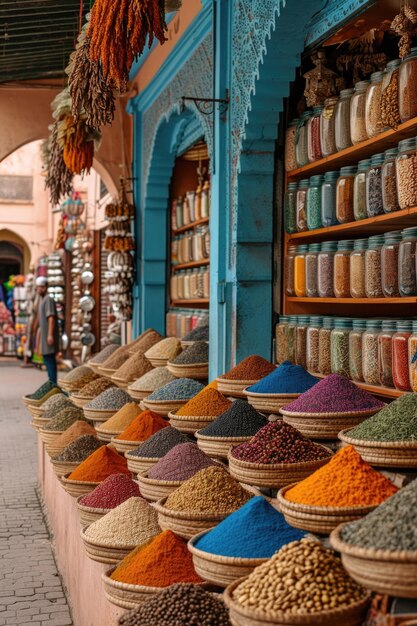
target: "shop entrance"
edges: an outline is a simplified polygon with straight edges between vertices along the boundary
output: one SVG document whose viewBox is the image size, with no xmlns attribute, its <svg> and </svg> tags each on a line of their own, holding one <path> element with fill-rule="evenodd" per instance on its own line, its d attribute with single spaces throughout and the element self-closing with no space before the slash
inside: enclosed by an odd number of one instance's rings
<svg viewBox="0 0 417 626">
<path fill-rule="evenodd" d="M 23 273 L 23 252 L 16 244 L 5 241 L 0 241 L 0 281 L 1 283 L 8 280 L 11 275 L 15 275 Z"/>
</svg>

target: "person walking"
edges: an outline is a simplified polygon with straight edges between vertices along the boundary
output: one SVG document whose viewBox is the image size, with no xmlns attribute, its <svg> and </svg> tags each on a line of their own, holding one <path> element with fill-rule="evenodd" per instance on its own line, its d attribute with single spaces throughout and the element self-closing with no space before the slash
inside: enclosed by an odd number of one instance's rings
<svg viewBox="0 0 417 626">
<path fill-rule="evenodd" d="M 48 283 L 46 277 L 38 277 L 36 280 L 36 290 L 40 297 L 38 312 L 38 316 L 40 332 L 41 353 L 46 367 L 49 379 L 53 382 L 57 384 L 57 366 L 56 355 L 59 349 L 59 333 L 57 319 L 57 314 L 55 301 L 47 293 Z"/>
</svg>

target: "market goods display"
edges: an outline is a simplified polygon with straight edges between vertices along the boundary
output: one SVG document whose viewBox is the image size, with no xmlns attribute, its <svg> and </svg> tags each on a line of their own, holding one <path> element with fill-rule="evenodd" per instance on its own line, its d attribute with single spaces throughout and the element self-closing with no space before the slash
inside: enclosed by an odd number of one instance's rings
<svg viewBox="0 0 417 626">
<path fill-rule="evenodd" d="M 49 397 L 62 391 L 61 389 L 49 380 L 42 385 L 33 393 L 23 397 L 23 401 L 26 406 L 39 406 L 43 404 Z"/>
<path fill-rule="evenodd" d="M 123 390 L 115 387 L 111 387 L 103 392 L 91 401 L 84 405 L 83 410 L 86 417 L 90 419 L 105 421 L 112 415 L 125 405 L 131 402 L 130 396 Z"/>
<path fill-rule="evenodd" d="M 174 447 L 179 444 L 189 442 L 189 438 L 174 428 L 169 426 L 162 430 L 158 431 L 138 447 L 129 453 L 129 457 L 135 457 L 153 458 L 157 459 L 162 457 Z"/>
<path fill-rule="evenodd" d="M 68 385 L 71 386 L 71 384 L 76 382 L 76 381 L 92 371 L 88 365 L 81 365 L 76 367 L 63 376 L 60 376 L 59 381 L 64 386 Z"/>
<path fill-rule="evenodd" d="M 152 370 L 139 378 L 128 386 L 128 391 L 132 398 L 137 399 L 142 399 L 150 395 L 154 391 L 164 386 L 175 379 L 176 377 L 168 371 L 167 367 L 159 367 Z"/>
<path fill-rule="evenodd" d="M 61 434 L 56 436 L 52 441 L 48 448 L 51 456 L 57 455 L 72 442 L 84 435 L 91 435 L 95 436 L 96 432 L 94 428 L 84 420 L 77 420 Z"/>
<path fill-rule="evenodd" d="M 417 482 L 414 480 L 362 519 L 338 527 L 332 534 L 330 539 L 333 547 L 341 552 L 343 564 L 352 577 L 365 586 L 377 592 L 405 598 L 417 598 L 417 537 L 415 531 L 415 509 L 417 502 Z"/>
<path fill-rule="evenodd" d="M 281 510 L 289 523 L 297 527 L 314 532 L 328 533 L 340 523 L 362 517 L 368 513 L 398 491 L 397 487 L 388 479 L 365 462 L 351 445 L 342 449 L 325 465 L 299 483 L 283 488 L 278 495 Z"/>
<path fill-rule="evenodd" d="M 107 375 L 114 373 L 118 368 L 122 366 L 125 361 L 129 358 L 128 346 L 120 346 L 103 362 L 99 364 L 98 368 L 100 373 Z"/>
<path fill-rule="evenodd" d="M 73 471 L 68 477 L 69 481 L 79 481 L 100 483 L 112 474 L 122 473 L 130 475 L 125 459 L 109 446 L 102 446 L 94 452 Z"/>
<path fill-rule="evenodd" d="M 228 372 L 217 378 L 218 390 L 228 396 L 239 397 L 244 397 L 243 390 L 247 386 L 255 383 L 269 374 L 277 367 L 262 357 L 255 355 L 251 355 L 242 360 L 242 361 Z"/>
<path fill-rule="evenodd" d="M 42 440 L 47 446 L 53 443 L 57 435 L 62 433 L 68 429 L 73 424 L 77 421 L 81 421 L 86 419 L 82 410 L 80 408 L 73 406 L 62 409 L 39 430 L 39 433 Z"/>
<path fill-rule="evenodd" d="M 100 376 L 100 377 L 85 385 L 77 391 L 77 397 L 83 397 L 93 399 L 107 389 L 115 386 L 113 382 L 107 378 Z"/>
<path fill-rule="evenodd" d="M 119 626 L 171 626 L 175 622 L 179 626 L 189 626 L 195 618 L 200 626 L 212 626 L 215 622 L 216 626 L 231 626 L 226 608 L 221 598 L 204 590 L 199 586 L 188 584 L 176 584 L 169 587 L 141 605 L 122 616 L 119 620 Z"/>
<path fill-rule="evenodd" d="M 112 343 L 103 348 L 99 353 L 93 355 L 88 362 L 89 367 L 93 367 L 96 365 L 103 363 L 120 347 L 116 344 Z"/>
<path fill-rule="evenodd" d="M 339 433 L 339 438 L 346 444 L 353 445 L 367 463 L 381 467 L 408 468 L 417 467 L 417 394 L 405 394 L 386 406 L 380 411 L 353 429 Z"/>
<path fill-rule="evenodd" d="M 113 509 L 83 530 L 81 534 L 88 556 L 94 560 L 106 563 L 117 563 L 132 550 L 137 546 L 144 546 L 162 531 L 159 527 L 155 510 L 141 497 L 131 497 Z"/>
<path fill-rule="evenodd" d="M 51 457 L 51 462 L 55 472 L 58 477 L 66 475 L 78 466 L 83 461 L 87 458 L 104 443 L 99 441 L 95 435 L 87 434 L 88 435 L 83 435 L 71 443 L 57 455 Z"/>
<path fill-rule="evenodd" d="M 230 586 L 227 590 L 225 600 L 229 607 L 231 620 L 239 624 L 245 619 L 251 619 L 260 623 L 266 622 L 280 624 L 328 624 L 359 624 L 364 619 L 369 598 L 367 592 L 346 574 L 341 562 L 330 549 L 326 549 L 319 541 L 309 538 L 304 538 L 281 548 L 270 560 L 256 568 L 248 577 Z M 272 585 L 275 591 L 274 595 L 269 593 Z"/>
<path fill-rule="evenodd" d="M 200 341 L 209 341 L 209 324 L 202 324 L 197 326 L 183 337 L 181 338 L 181 342 L 187 344 L 191 342 Z"/>
<path fill-rule="evenodd" d="M 145 441 L 160 430 L 169 426 L 168 422 L 162 418 L 159 414 L 148 410 L 143 412 L 138 408 L 138 414 L 123 432 L 112 438 L 112 443 L 120 453 L 136 449 L 139 443 Z"/>
<path fill-rule="evenodd" d="M 81 376 L 79 376 L 69 384 L 70 383 L 66 383 L 66 387 L 68 391 L 73 392 L 77 392 L 89 383 L 94 381 L 98 379 L 99 375 L 95 373 L 88 367 L 88 371 Z"/>
<path fill-rule="evenodd" d="M 86 495 L 80 500 L 80 504 L 87 507 L 102 509 L 114 509 L 127 500 L 132 497 L 140 497 L 140 491 L 137 483 L 124 474 L 112 474 L 102 482 L 90 493 Z"/>
<path fill-rule="evenodd" d="M 285 485 L 302 480 L 327 463 L 331 457 L 331 451 L 323 446 L 312 442 L 291 426 L 280 420 L 269 424 L 260 429 L 254 437 L 247 442 L 231 449 L 229 453 L 229 472 L 240 482 L 261 487 L 279 488 Z"/>
<path fill-rule="evenodd" d="M 162 340 L 155 344 L 144 353 L 146 357 L 154 367 L 162 366 L 166 366 L 168 361 L 173 360 L 181 351 L 181 344 L 179 340 L 173 337 L 162 339 Z"/>
<path fill-rule="evenodd" d="M 163 336 L 154 329 L 150 328 L 146 330 L 128 345 L 129 349 L 129 354 L 133 354 L 135 351 L 139 350 L 144 353 L 152 347 L 163 339 Z"/>
<path fill-rule="evenodd" d="M 232 403 L 219 392 L 211 386 L 207 386 L 195 396 L 175 412 L 169 412 L 170 423 L 183 432 L 193 433 L 202 428 L 231 407 Z"/>
<path fill-rule="evenodd" d="M 168 361 L 167 366 L 168 370 L 177 377 L 185 376 L 189 376 L 196 379 L 206 379 L 208 375 L 209 347 L 208 343 L 204 341 L 196 341 L 186 348 L 177 356 L 173 360 Z"/>
<path fill-rule="evenodd" d="M 146 408 L 159 413 L 164 416 L 168 416 L 169 412 L 173 412 L 179 408 L 189 400 L 203 390 L 204 386 L 197 381 L 187 378 L 178 378 L 158 389 L 144 399 L 143 403 Z"/>
<path fill-rule="evenodd" d="M 63 394 L 56 394 L 52 396 L 41 406 L 44 407 L 44 411 L 42 414 L 42 418 L 46 420 L 50 420 L 54 418 L 59 412 L 66 408 L 74 407 L 74 405 L 68 397 Z M 55 398 L 58 400 L 52 405 L 48 404 Z"/>
<path fill-rule="evenodd" d="M 300 539 L 305 536 L 304 532 L 288 525 L 284 517 L 261 496 L 257 496 L 252 498 L 242 507 L 227 517 L 214 528 L 191 539 L 189 543 L 189 549 L 193 556 L 194 565 L 198 574 L 207 581 L 224 587 L 236 580 L 251 573 L 254 568 L 273 556 L 275 552 L 288 543 Z"/>
<path fill-rule="evenodd" d="M 121 407 L 114 415 L 104 422 L 96 429 L 99 437 L 104 441 L 110 441 L 113 437 L 118 435 L 126 429 L 141 412 L 141 410 L 135 402 L 130 402 Z"/>
<path fill-rule="evenodd" d="M 118 384 L 122 383 L 127 386 L 127 384 L 142 376 L 153 369 L 152 365 L 140 350 L 136 350 L 114 373 L 111 378 L 114 381 Z"/>
</svg>

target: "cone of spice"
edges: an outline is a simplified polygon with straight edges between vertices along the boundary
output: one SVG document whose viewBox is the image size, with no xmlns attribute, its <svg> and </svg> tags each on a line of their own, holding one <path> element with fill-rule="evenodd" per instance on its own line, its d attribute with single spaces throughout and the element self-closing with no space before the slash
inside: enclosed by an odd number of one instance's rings
<svg viewBox="0 0 417 626">
<path fill-rule="evenodd" d="M 122 432 L 115 438 L 125 441 L 136 441 L 138 442 L 146 440 L 160 430 L 169 426 L 168 422 L 165 420 L 158 414 L 149 410 L 145 411 L 141 411 L 138 406 L 139 413 L 123 432 Z"/>
<path fill-rule="evenodd" d="M 81 365 L 69 371 L 63 378 L 66 384 L 69 383 L 74 383 L 80 379 L 86 374 L 93 373 L 91 369 L 88 365 Z"/>
<path fill-rule="evenodd" d="M 170 426 L 168 426 L 154 434 L 137 448 L 129 453 L 129 455 L 146 458 L 161 458 L 170 450 L 180 443 L 185 443 L 189 442 L 189 438 L 178 430 Z"/>
<path fill-rule="evenodd" d="M 96 432 L 94 428 L 84 420 L 77 420 L 68 428 L 60 435 L 55 438 L 52 443 L 53 448 L 64 448 L 77 439 L 83 435 L 91 435 L 96 436 Z"/>
<path fill-rule="evenodd" d="M 56 414 L 42 429 L 46 431 L 54 431 L 61 432 L 66 430 L 73 424 L 77 421 L 86 420 L 82 409 L 78 408 L 73 405 L 68 407 L 65 407 Z"/>
<path fill-rule="evenodd" d="M 184 483 L 169 495 L 165 503 L 165 508 L 175 511 L 203 514 L 228 514 L 242 506 L 251 498 L 251 494 L 247 491 L 221 467 L 212 466 L 202 469 Z"/>
<path fill-rule="evenodd" d="M 199 325 L 183 337 L 182 337 L 181 341 L 185 342 L 204 341 L 209 341 L 209 327 L 208 323 L 203 325 Z"/>
<path fill-rule="evenodd" d="M 269 374 L 247 389 L 248 392 L 267 395 L 270 394 L 300 394 L 305 392 L 319 382 L 319 379 L 311 375 L 302 367 L 298 365 L 292 365 L 289 361 L 285 361 L 280 366 L 276 368 Z"/>
<path fill-rule="evenodd" d="M 154 368 L 145 356 L 142 351 L 136 350 L 133 355 L 128 358 L 114 373 L 112 377 L 113 380 L 119 380 L 128 383 L 140 377 Z"/>
<path fill-rule="evenodd" d="M 225 412 L 232 406 L 232 402 L 215 389 L 207 385 L 205 388 L 175 412 L 176 416 L 190 417 L 197 416 L 206 416 L 215 418 Z"/>
<path fill-rule="evenodd" d="M 417 394 L 412 393 L 403 395 L 387 405 L 377 413 L 354 428 L 347 433 L 349 438 L 360 440 L 380 442 L 417 442 Z"/>
<path fill-rule="evenodd" d="M 192 556 L 188 551 L 186 542 L 178 537 L 172 531 L 168 530 L 159 534 L 147 545 L 138 547 L 121 562 L 111 575 L 113 580 L 129 584 L 151 587 L 167 587 L 176 583 L 183 582 L 202 583 L 201 578 L 196 574 L 193 564 Z"/>
<path fill-rule="evenodd" d="M 61 394 L 56 394 L 50 398 L 45 402 L 45 410 L 42 414 L 42 419 L 51 419 L 55 417 L 59 412 L 65 408 L 72 407 L 76 406 L 69 400 L 69 398 Z M 57 396 L 58 400 L 53 406 L 49 406 L 49 408 L 46 408 L 47 402 Z"/>
<path fill-rule="evenodd" d="M 113 509 L 132 497 L 141 497 L 138 484 L 125 474 L 112 474 L 102 482 L 91 492 L 87 494 L 81 499 L 80 504 L 87 507 L 102 509 Z"/>
<path fill-rule="evenodd" d="M 199 341 L 194 343 L 187 348 L 172 360 L 171 362 L 176 365 L 184 365 L 203 364 L 208 363 L 209 357 L 209 346 L 207 342 Z"/>
<path fill-rule="evenodd" d="M 178 378 L 155 391 L 145 399 L 153 402 L 158 401 L 188 400 L 192 398 L 205 388 L 203 385 L 197 381 L 187 378 Z"/>
<path fill-rule="evenodd" d="M 131 402 L 130 396 L 123 390 L 115 387 L 111 387 L 103 392 L 84 406 L 85 409 L 100 410 L 114 410 L 115 412 L 120 409 L 126 404 Z"/>
<path fill-rule="evenodd" d="M 82 462 L 87 458 L 95 451 L 104 445 L 104 444 L 93 435 L 89 434 L 85 434 L 73 441 L 59 454 L 53 457 L 52 460 L 62 462 Z"/>
<path fill-rule="evenodd" d="M 165 363 L 174 359 L 181 351 L 181 344 L 179 340 L 173 337 L 169 337 L 161 340 L 145 352 L 145 356 L 152 362 L 153 360 L 158 361 L 165 361 Z"/>
<path fill-rule="evenodd" d="M 153 346 L 162 340 L 164 338 L 158 332 L 151 328 L 146 330 L 138 337 L 128 345 L 130 353 L 139 350 L 144 353 L 148 350 Z"/>
<path fill-rule="evenodd" d="M 89 362 L 90 363 L 94 365 L 103 363 L 117 350 L 119 346 L 115 344 L 110 344 L 104 348 L 98 353 L 92 356 Z"/>
<path fill-rule="evenodd" d="M 94 398 L 100 394 L 107 389 L 115 386 L 114 382 L 107 378 L 103 377 L 99 377 L 94 380 L 80 388 L 76 395 L 87 397 L 90 398 Z"/>
<path fill-rule="evenodd" d="M 262 357 L 257 355 L 251 355 L 242 360 L 242 361 L 228 372 L 219 377 L 221 379 L 225 379 L 231 381 L 242 381 L 255 382 L 266 376 L 276 369 L 276 366 Z"/>
<path fill-rule="evenodd" d="M 70 401 L 66 395 L 62 393 L 56 393 L 48 398 L 45 402 L 41 404 L 43 410 L 42 417 L 44 417 L 46 412 L 52 409 L 56 410 L 60 407 L 70 403 Z M 53 415 L 49 416 L 52 417 Z"/>
<path fill-rule="evenodd" d="M 101 482 L 112 474 L 123 473 L 130 477 L 131 474 L 127 467 L 127 460 L 119 454 L 110 446 L 102 446 L 94 452 L 84 461 L 69 475 L 68 479 L 72 480 L 97 483 Z"/>
<path fill-rule="evenodd" d="M 89 371 L 85 373 L 82 377 L 78 378 L 73 382 L 71 384 L 69 388 L 71 392 L 77 392 L 85 386 L 90 383 L 98 379 L 99 375 L 95 373 L 89 368 Z"/>
<path fill-rule="evenodd" d="M 129 357 L 128 346 L 124 345 L 126 346 L 121 346 L 116 349 L 102 364 L 101 362 L 100 368 L 113 370 L 117 370 Z"/>
<path fill-rule="evenodd" d="M 162 387 L 168 383 L 176 379 L 176 377 L 168 371 L 167 367 L 157 367 L 142 376 L 129 385 L 129 390 L 136 391 L 140 391 L 152 393 L 154 391 Z"/>
<path fill-rule="evenodd" d="M 343 448 L 324 466 L 305 479 L 286 491 L 285 500 L 300 504 L 321 507 L 357 507 L 378 506 L 389 497 L 398 491 L 397 487 L 388 479 L 365 462 L 351 445 Z"/>
<path fill-rule="evenodd" d="M 111 417 L 100 426 L 99 430 L 111 433 L 115 433 L 119 434 L 125 430 L 141 412 L 140 406 L 134 402 L 128 402 Z"/>
<path fill-rule="evenodd" d="M 217 466 L 219 465 L 198 448 L 195 443 L 190 442 L 179 444 L 173 448 L 154 465 L 148 471 L 148 477 L 155 480 L 168 481 L 183 481 L 187 480 L 206 467 Z"/>
<path fill-rule="evenodd" d="M 32 400 L 40 400 L 46 396 L 49 392 L 56 390 L 57 393 L 61 392 L 61 390 L 56 384 L 49 380 L 43 384 L 33 393 L 24 397 Z"/>
<path fill-rule="evenodd" d="M 203 429 L 198 432 L 205 437 L 222 437 L 227 438 L 248 437 L 252 437 L 262 428 L 268 424 L 268 420 L 245 401 L 241 400 L 236 400 L 227 411 L 221 414 L 218 418 Z"/>
</svg>

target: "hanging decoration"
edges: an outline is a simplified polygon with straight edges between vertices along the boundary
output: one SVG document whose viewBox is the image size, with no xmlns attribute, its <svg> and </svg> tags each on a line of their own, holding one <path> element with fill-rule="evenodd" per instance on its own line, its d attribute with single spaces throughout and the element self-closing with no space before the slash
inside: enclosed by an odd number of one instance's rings
<svg viewBox="0 0 417 626">
<path fill-rule="evenodd" d="M 63 148 L 58 141 L 59 129 L 59 123 L 57 120 L 52 127 L 52 132 L 50 138 L 50 145 L 49 158 L 46 176 L 46 186 L 49 190 L 51 205 L 56 206 L 62 197 L 71 193 L 73 176 L 66 166 L 63 157 Z"/>
<path fill-rule="evenodd" d="M 312 107 L 323 104 L 325 99 L 337 95 L 337 83 L 338 75 L 333 71 L 326 67 L 325 60 L 325 52 L 321 50 L 312 55 L 311 59 L 316 68 L 305 73 L 304 76 L 306 83 L 304 94 L 307 102 L 307 106 Z"/>
<path fill-rule="evenodd" d="M 399 48 L 399 55 L 401 59 L 408 55 L 411 49 L 412 39 L 416 33 L 417 19 L 417 13 L 409 4 L 408 0 L 405 1 L 400 11 L 401 12 L 396 15 L 391 23 L 391 30 L 397 35 L 401 37 L 398 44 Z"/>
<path fill-rule="evenodd" d="M 347 53 L 339 56 L 336 63 L 338 71 L 352 71 L 353 75 L 353 84 L 369 77 L 372 72 L 381 71 L 385 68 L 388 58 L 385 53 L 381 53 L 377 52 L 378 46 L 382 41 L 384 30 L 373 28 L 360 36 L 347 41 L 348 49 Z"/>
<path fill-rule="evenodd" d="M 75 174 L 79 174 L 88 173 L 93 165 L 94 149 L 94 143 L 92 138 L 85 123 L 81 118 L 77 122 L 72 116 L 68 116 L 64 122 L 64 145 L 63 156 L 64 162 L 69 171 Z"/>
<path fill-rule="evenodd" d="M 109 251 L 114 251 L 127 252 L 135 249 L 134 242 L 131 231 L 130 223 L 135 214 L 135 208 L 128 200 L 124 180 L 122 179 L 119 199 L 118 203 L 111 203 L 106 206 L 105 213 L 106 218 L 110 221 L 106 231 L 106 235 L 104 243 L 104 248 Z"/>
</svg>

